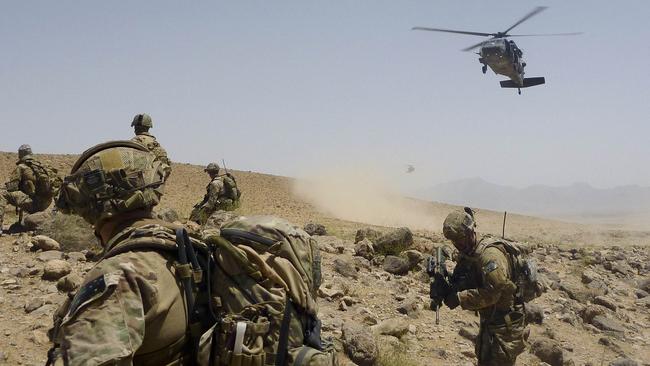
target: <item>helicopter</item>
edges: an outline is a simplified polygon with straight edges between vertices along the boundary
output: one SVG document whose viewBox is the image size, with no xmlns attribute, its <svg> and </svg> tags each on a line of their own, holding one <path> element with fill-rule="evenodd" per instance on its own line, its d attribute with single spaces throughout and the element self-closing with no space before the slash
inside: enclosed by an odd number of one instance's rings
<svg viewBox="0 0 650 366">
<path fill-rule="evenodd" d="M 525 21 L 548 8 L 546 7 L 537 7 L 530 12 L 504 31 L 495 33 L 488 33 L 445 29 L 422 27 L 413 27 L 412 30 L 418 30 L 442 32 L 462 34 L 489 37 L 493 37 L 488 40 L 480 42 L 464 49 L 461 51 L 469 51 L 479 48 L 479 57 L 478 61 L 482 64 L 482 71 L 485 75 L 489 66 L 495 74 L 503 75 L 511 79 L 500 81 L 501 88 L 518 88 L 518 94 L 521 94 L 521 88 L 525 88 L 538 85 L 545 84 L 545 77 L 534 77 L 524 78 L 526 64 L 523 60 L 523 52 L 513 41 L 507 38 L 514 37 L 543 36 L 569 36 L 581 34 L 582 33 L 529 34 L 509 34 L 508 32 Z"/>
</svg>

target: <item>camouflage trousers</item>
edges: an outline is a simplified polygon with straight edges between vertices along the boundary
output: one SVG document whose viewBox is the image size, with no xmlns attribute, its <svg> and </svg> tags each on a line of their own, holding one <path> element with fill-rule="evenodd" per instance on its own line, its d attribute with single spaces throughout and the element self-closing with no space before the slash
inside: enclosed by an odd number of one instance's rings
<svg viewBox="0 0 650 366">
<path fill-rule="evenodd" d="M 0 192 L 0 231 L 1 231 L 4 220 L 7 204 L 14 206 L 19 210 L 23 212 L 32 213 L 43 211 L 49 207 L 52 202 L 52 198 L 42 199 L 35 199 L 20 191 L 9 192 L 4 190 Z"/>
<path fill-rule="evenodd" d="M 481 318 L 481 325 L 475 346 L 475 350 L 478 361 L 478 366 L 510 366 L 515 365 L 517 357 L 527 348 L 527 332 L 524 313 L 515 311 L 508 314 L 497 321 L 492 320 L 488 321 Z"/>
</svg>

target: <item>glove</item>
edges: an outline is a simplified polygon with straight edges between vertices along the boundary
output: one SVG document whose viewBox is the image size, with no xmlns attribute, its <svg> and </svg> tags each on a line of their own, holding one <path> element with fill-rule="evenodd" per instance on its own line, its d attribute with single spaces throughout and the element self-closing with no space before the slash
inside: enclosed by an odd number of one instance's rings
<svg viewBox="0 0 650 366">
<path fill-rule="evenodd" d="M 451 309 L 453 309 L 460 305 L 459 300 L 458 293 L 456 292 L 451 292 L 446 296 L 444 300 L 444 304 Z"/>
</svg>

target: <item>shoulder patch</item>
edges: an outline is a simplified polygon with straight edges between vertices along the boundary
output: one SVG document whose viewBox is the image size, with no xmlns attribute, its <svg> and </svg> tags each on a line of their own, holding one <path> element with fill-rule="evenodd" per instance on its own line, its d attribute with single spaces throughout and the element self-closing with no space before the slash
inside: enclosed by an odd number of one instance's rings
<svg viewBox="0 0 650 366">
<path fill-rule="evenodd" d="M 77 310 L 80 306 L 93 298 L 99 294 L 103 293 L 106 289 L 106 283 L 103 275 L 91 281 L 79 289 L 79 290 L 73 299 L 68 310 L 66 317 L 71 317 Z"/>
<path fill-rule="evenodd" d="M 498 268 L 498 266 L 496 262 L 492 260 L 491 260 L 484 266 L 483 270 L 485 274 L 486 274 L 490 273 Z"/>
</svg>

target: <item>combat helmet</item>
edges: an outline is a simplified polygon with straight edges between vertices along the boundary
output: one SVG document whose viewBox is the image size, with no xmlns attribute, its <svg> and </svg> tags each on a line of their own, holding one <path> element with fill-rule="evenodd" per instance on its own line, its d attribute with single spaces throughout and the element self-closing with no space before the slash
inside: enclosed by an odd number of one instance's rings
<svg viewBox="0 0 650 366">
<path fill-rule="evenodd" d="M 214 172 L 218 173 L 220 170 L 220 168 L 218 164 L 213 162 L 211 163 L 209 163 L 204 170 L 206 172 Z"/>
<path fill-rule="evenodd" d="M 142 145 L 129 141 L 109 141 L 95 146 L 85 151 L 74 165 L 69 176 L 64 179 L 56 205 L 61 212 L 77 214 L 90 223 L 94 224 L 117 215 L 138 210 L 149 210 L 160 202 L 164 186 L 164 165 Z"/>
<path fill-rule="evenodd" d="M 459 242 L 466 239 L 473 234 L 476 226 L 472 210 L 468 207 L 465 207 L 463 211 L 454 211 L 449 214 L 444 221 L 443 226 L 443 233 L 445 237 L 453 242 Z"/>
<path fill-rule="evenodd" d="M 32 150 L 30 145 L 26 144 L 24 144 L 19 147 L 18 152 L 19 159 L 21 159 L 24 157 L 32 154 Z"/>
<path fill-rule="evenodd" d="M 148 115 L 148 114 L 145 113 L 141 114 L 137 114 L 133 119 L 131 126 L 134 127 L 138 128 L 139 127 L 143 127 L 147 129 L 152 128 L 153 126 L 152 118 Z"/>
</svg>

